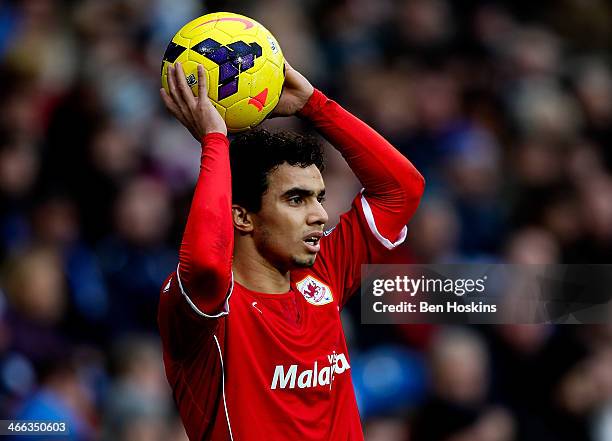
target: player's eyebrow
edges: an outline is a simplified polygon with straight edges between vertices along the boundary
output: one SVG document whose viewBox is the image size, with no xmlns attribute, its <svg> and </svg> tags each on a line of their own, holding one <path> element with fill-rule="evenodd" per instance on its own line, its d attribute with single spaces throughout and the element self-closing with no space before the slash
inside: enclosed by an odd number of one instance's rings
<svg viewBox="0 0 612 441">
<path fill-rule="evenodd" d="M 294 187 L 282 193 L 281 197 L 286 198 L 294 196 L 309 197 L 315 195 L 315 191 L 299 187 Z M 316 196 L 319 197 L 325 196 L 325 189 L 322 189 Z"/>
</svg>

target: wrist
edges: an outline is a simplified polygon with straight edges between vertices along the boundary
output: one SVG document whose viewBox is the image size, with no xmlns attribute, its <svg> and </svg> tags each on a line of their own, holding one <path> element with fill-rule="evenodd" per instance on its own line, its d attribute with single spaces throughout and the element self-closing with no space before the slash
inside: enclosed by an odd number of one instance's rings
<svg viewBox="0 0 612 441">
<path fill-rule="evenodd" d="M 203 137 L 209 134 L 215 133 L 219 133 L 225 135 L 226 137 L 228 133 L 227 128 L 224 123 L 223 127 L 219 125 L 213 127 L 207 128 L 204 129 L 204 132 Z"/>
<path fill-rule="evenodd" d="M 308 103 L 312 97 L 314 93 L 315 89 L 312 85 L 308 84 L 309 87 L 305 90 L 304 89 L 303 98 L 301 104 L 299 108 L 296 113 L 297 113 L 301 112 Z"/>
<path fill-rule="evenodd" d="M 208 142 L 213 142 L 217 140 L 221 141 L 227 144 L 229 144 L 229 140 L 226 133 L 221 131 L 211 131 L 206 133 L 205 133 L 201 140 L 203 145 Z"/>
<path fill-rule="evenodd" d="M 302 108 L 297 112 L 298 116 L 304 118 L 308 118 L 312 115 L 318 112 L 328 99 L 319 89 L 313 88 L 312 93 Z"/>
</svg>

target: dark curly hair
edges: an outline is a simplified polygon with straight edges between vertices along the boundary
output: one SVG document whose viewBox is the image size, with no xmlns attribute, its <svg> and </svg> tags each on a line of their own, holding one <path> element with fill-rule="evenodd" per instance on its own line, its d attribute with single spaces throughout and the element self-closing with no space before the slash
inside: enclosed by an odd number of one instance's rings
<svg viewBox="0 0 612 441">
<path fill-rule="evenodd" d="M 324 159 L 321 145 L 314 137 L 301 135 L 296 133 L 284 131 L 272 133 L 262 129 L 255 129 L 239 135 L 230 142 L 230 158 L 232 177 L 232 196 L 233 202 L 255 213 L 261 209 L 262 197 L 268 189 L 268 175 L 285 162 L 292 166 L 307 167 L 314 164 L 322 173 L 324 166 Z"/>
</svg>

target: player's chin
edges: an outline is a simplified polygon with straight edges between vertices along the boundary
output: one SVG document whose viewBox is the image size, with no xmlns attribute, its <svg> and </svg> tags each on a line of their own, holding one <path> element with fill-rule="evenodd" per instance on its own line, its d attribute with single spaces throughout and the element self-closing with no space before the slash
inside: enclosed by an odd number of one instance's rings
<svg viewBox="0 0 612 441">
<path fill-rule="evenodd" d="M 298 268 L 307 268 L 313 266 L 315 262 L 316 258 L 316 253 L 314 254 L 303 255 L 297 256 L 293 256 L 293 264 Z"/>
</svg>

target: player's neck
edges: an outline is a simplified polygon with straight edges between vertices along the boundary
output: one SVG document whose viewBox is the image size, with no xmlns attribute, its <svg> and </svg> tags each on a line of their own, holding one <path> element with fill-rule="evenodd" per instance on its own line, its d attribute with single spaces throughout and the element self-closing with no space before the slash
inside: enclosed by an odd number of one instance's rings
<svg viewBox="0 0 612 441">
<path fill-rule="evenodd" d="M 234 256 L 232 267 L 234 275 L 234 279 L 241 285 L 250 290 L 263 293 L 286 293 L 290 288 L 290 276 L 288 271 L 282 272 L 274 266 L 256 251 L 254 247 L 246 246 L 241 246 L 240 241 L 235 241 Z"/>
</svg>

